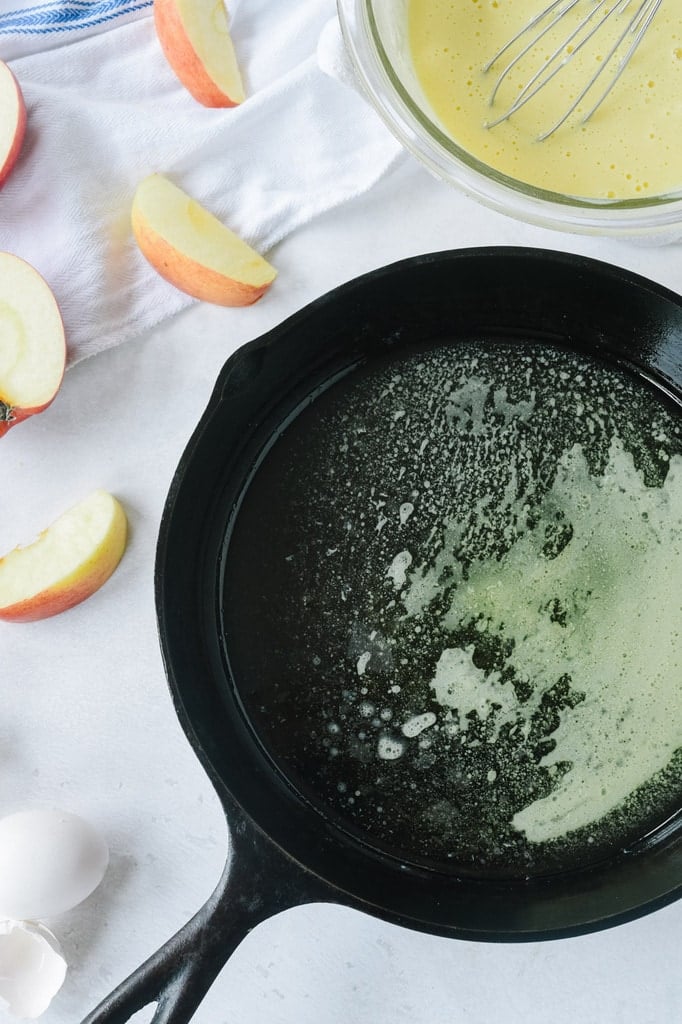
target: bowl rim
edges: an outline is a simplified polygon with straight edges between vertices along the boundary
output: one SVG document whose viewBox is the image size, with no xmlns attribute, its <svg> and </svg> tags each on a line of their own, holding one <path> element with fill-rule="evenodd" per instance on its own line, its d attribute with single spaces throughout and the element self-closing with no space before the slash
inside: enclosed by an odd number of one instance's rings
<svg viewBox="0 0 682 1024">
<path fill-rule="evenodd" d="M 682 192 L 645 199 L 612 201 L 583 199 L 537 188 L 497 171 L 464 150 L 415 104 L 393 68 L 382 42 L 373 9 L 373 0 L 336 0 L 342 38 L 357 81 L 363 94 L 398 141 L 435 176 L 496 211 L 536 225 L 587 234 L 617 234 L 641 239 L 672 231 L 671 241 L 682 237 Z"/>
</svg>

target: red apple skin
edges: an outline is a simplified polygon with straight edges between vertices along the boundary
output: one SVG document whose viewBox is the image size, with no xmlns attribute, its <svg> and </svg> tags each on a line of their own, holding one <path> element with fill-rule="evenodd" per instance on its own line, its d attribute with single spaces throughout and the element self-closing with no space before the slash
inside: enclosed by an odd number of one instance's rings
<svg viewBox="0 0 682 1024">
<path fill-rule="evenodd" d="M 66 364 L 66 341 L 62 317 L 59 313 L 62 326 L 62 336 L 64 340 L 64 358 L 61 376 L 56 389 L 49 401 L 38 406 L 27 408 L 9 405 L 2 392 L 2 387 L 0 384 L 0 439 L 4 436 L 10 429 L 26 419 L 47 409 L 52 403 L 58 392 L 63 380 Z M 30 268 L 36 273 L 35 268 Z"/>
<path fill-rule="evenodd" d="M 9 418 L 0 420 L 0 438 L 2 438 L 12 427 L 36 414 L 40 413 L 49 407 L 58 393 L 56 392 L 49 401 L 38 407 L 28 408 L 9 407 Z M 5 405 L 2 395 L 0 393 L 0 401 Z M 2 409 L 0 406 L 0 414 L 2 414 Z"/>
<path fill-rule="evenodd" d="M 105 583 L 111 574 L 107 567 L 71 585 L 64 584 L 44 591 L 38 596 L 19 602 L 0 611 L 0 620 L 8 622 L 26 623 L 36 621 L 59 614 L 84 601 Z"/>
<path fill-rule="evenodd" d="M 103 586 L 114 572 L 122 558 L 126 547 L 128 532 L 127 519 L 123 508 L 118 506 L 115 523 L 116 527 L 115 541 L 107 548 L 106 557 L 99 558 L 89 568 L 87 572 L 79 576 L 78 570 L 55 585 L 29 597 L 0 609 L 0 621 L 19 623 L 35 622 L 62 613 L 87 599 Z"/>
<path fill-rule="evenodd" d="M 148 223 L 133 213 L 133 231 L 141 252 L 162 277 L 177 288 L 202 301 L 229 307 L 241 307 L 253 304 L 265 294 L 272 282 L 257 286 L 234 280 L 200 264 L 176 249 L 150 227 Z"/>
<path fill-rule="evenodd" d="M 214 108 L 224 108 L 237 106 L 239 102 L 226 95 L 208 75 L 201 60 L 188 37 L 174 0 L 154 0 L 153 11 L 155 26 L 158 38 L 165 56 L 178 78 L 194 98 L 204 106 Z"/>
<path fill-rule="evenodd" d="M 25 135 L 27 117 L 25 104 L 22 92 L 16 77 L 10 72 L 17 91 L 19 103 L 19 119 L 16 128 L 13 144 L 9 151 L 2 167 L 0 167 L 0 189 L 12 170 L 17 160 L 22 147 Z"/>
<path fill-rule="evenodd" d="M 6 418 L 0 419 L 0 439 L 13 427 L 34 415 L 42 412 L 50 406 L 54 400 L 58 392 L 64 377 L 64 369 L 57 389 L 49 401 L 39 406 L 30 408 L 26 408 L 7 406 L 0 391 L 0 415 L 4 415 Z M 3 413 L 3 405 L 8 411 Z M 66 344 L 65 346 L 65 358 L 66 356 Z"/>
</svg>

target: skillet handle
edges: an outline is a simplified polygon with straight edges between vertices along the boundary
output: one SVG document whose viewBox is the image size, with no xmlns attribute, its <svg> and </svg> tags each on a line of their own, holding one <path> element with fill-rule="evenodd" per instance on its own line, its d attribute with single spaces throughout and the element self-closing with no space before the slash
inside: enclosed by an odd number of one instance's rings
<svg viewBox="0 0 682 1024">
<path fill-rule="evenodd" d="M 239 814 L 236 823 L 231 813 L 231 852 L 218 884 L 206 903 L 187 924 L 124 981 L 83 1020 L 82 1024 L 126 1024 L 135 1013 L 152 1003 L 157 1005 L 151 1024 L 187 1024 L 233 951 L 257 924 L 283 910 L 312 901 L 331 901 L 331 891 L 325 884 L 287 857 L 249 821 Z"/>
</svg>

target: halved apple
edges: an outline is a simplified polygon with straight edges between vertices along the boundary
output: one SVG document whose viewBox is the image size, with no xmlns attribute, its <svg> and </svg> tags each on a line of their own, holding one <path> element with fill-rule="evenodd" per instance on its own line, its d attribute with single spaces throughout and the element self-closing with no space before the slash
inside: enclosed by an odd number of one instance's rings
<svg viewBox="0 0 682 1024">
<path fill-rule="evenodd" d="M 0 61 L 0 188 L 17 161 L 25 135 L 26 119 L 26 109 L 22 93 L 18 83 L 10 69 L 4 62 Z"/>
<path fill-rule="evenodd" d="M 232 107 L 242 102 L 245 97 L 241 75 L 229 29 L 228 14 L 223 0 L 154 0 L 154 18 L 158 38 L 167 60 L 182 83 L 198 102 L 208 107 Z"/>
<path fill-rule="evenodd" d="M 83 601 L 103 585 L 117 567 L 125 549 L 127 533 L 127 518 L 119 501 L 106 491 L 97 490 L 56 519 L 32 544 L 16 548 L 0 559 L 0 619 L 17 622 L 35 621 L 60 613 Z"/>
<path fill-rule="evenodd" d="M 244 306 L 254 303 L 264 294 L 276 276 L 274 268 L 247 244 L 197 202 L 160 174 L 153 174 L 142 181 L 136 191 L 132 208 L 132 226 L 134 235 L 143 254 L 160 275 L 178 288 L 198 299 L 226 306 Z"/>
<path fill-rule="evenodd" d="M 53 400 L 61 384 L 65 367 L 66 347 L 63 323 L 54 295 L 45 281 L 28 263 L 9 253 L 0 252 L 0 437 L 20 421 L 45 409 Z"/>
</svg>

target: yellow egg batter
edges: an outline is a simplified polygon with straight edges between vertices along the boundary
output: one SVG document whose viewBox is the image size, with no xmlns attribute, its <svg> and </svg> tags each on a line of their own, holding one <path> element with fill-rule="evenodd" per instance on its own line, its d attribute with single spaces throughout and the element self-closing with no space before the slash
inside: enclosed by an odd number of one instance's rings
<svg viewBox="0 0 682 1024">
<path fill-rule="evenodd" d="M 564 125 L 544 141 L 537 141 L 569 107 L 638 6 L 640 0 L 633 0 L 627 12 L 615 14 L 540 93 L 504 122 L 492 128 L 485 125 L 510 107 L 523 85 L 594 4 L 594 0 L 581 0 L 561 24 L 561 36 L 549 32 L 538 48 L 526 54 L 502 84 L 491 108 L 489 101 L 497 77 L 520 48 L 513 49 L 487 72 L 482 69 L 498 50 L 546 5 L 546 0 L 408 0 L 409 40 L 415 72 L 440 125 L 462 148 L 491 167 L 527 184 L 572 196 L 600 200 L 646 199 L 682 189 L 682 3 L 678 0 L 664 0 L 642 42 L 608 97 L 585 124 L 583 119 L 608 83 L 609 68 L 602 75 L 594 93 L 588 94 Z"/>
</svg>

